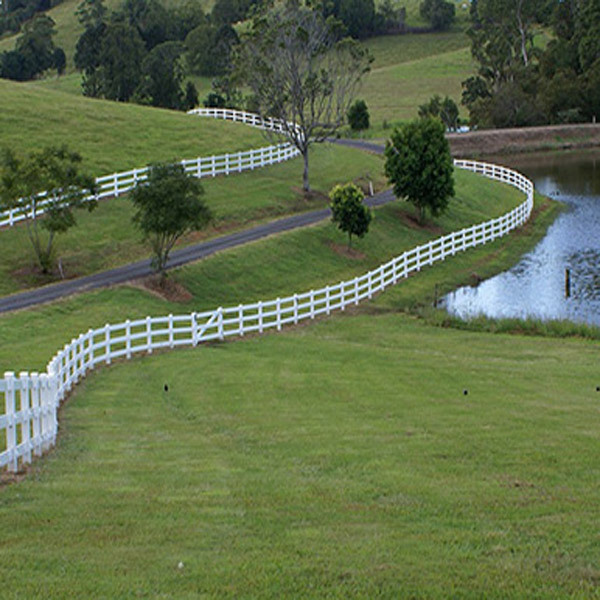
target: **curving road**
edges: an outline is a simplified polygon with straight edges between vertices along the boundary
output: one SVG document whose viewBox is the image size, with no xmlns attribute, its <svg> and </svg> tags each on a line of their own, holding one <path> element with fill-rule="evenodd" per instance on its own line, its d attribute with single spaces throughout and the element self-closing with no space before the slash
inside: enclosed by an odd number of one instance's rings
<svg viewBox="0 0 600 600">
<path fill-rule="evenodd" d="M 87 276 L 0 298 L 0 313 L 22 309 L 63 298 L 73 294 L 122 283 L 151 275 L 150 258 L 116 268 Z M 331 217 L 329 207 L 291 216 L 261 225 L 239 232 L 219 237 L 208 241 L 183 248 L 172 253 L 168 263 L 168 268 L 174 268 L 203 258 L 222 250 L 232 248 L 276 234 L 314 224 Z M 373 143 L 360 140 L 335 140 L 335 143 L 381 154 L 383 148 Z M 390 189 L 365 199 L 366 204 L 372 207 L 380 206 L 396 199 Z"/>
</svg>

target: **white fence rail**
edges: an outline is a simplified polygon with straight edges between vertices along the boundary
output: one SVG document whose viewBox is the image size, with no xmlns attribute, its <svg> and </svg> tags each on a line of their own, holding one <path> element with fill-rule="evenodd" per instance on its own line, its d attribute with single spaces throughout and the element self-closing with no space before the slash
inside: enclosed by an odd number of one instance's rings
<svg viewBox="0 0 600 600">
<path fill-rule="evenodd" d="M 212 177 L 235 174 L 283 162 L 299 155 L 298 148 L 287 142 L 257 149 L 180 161 L 186 172 L 192 176 L 199 178 Z M 147 178 L 148 167 L 143 167 L 96 178 L 97 194 L 88 196 L 88 200 L 120 196 L 132 190 L 138 182 L 143 181 Z M 21 209 L 11 209 L 0 213 L 0 227 L 7 226 L 12 226 L 27 218 Z M 41 216 L 48 201 L 44 201 L 45 194 L 41 194 L 37 206 L 37 214 Z M 211 116 L 215 118 L 227 118 L 208 114 L 200 116 Z M 242 120 L 230 118 L 226 120 L 236 120 L 242 122 Z M 268 129 L 268 125 L 263 125 L 262 129 Z M 251 113 L 239 113 L 247 116 Z M 260 120 L 256 115 L 252 116 Z"/>
<path fill-rule="evenodd" d="M 8 371 L 0 381 L 0 397 L 4 395 L 5 412 L 0 417 L 0 456 L 0 466 L 14 472 L 54 444 L 57 432 L 57 412 L 60 402 L 79 380 L 98 364 L 109 364 L 116 358 L 128 358 L 137 353 L 151 353 L 155 349 L 194 346 L 204 342 L 273 329 L 279 330 L 286 325 L 293 324 L 357 304 L 427 266 L 470 248 L 490 242 L 505 235 L 528 220 L 533 207 L 533 185 L 527 178 L 509 169 L 489 164 L 463 160 L 454 162 L 456 166 L 514 186 L 526 194 L 525 202 L 501 217 L 454 232 L 407 251 L 364 275 L 323 288 L 268 301 L 223 308 L 205 312 L 140 319 L 89 330 L 67 344 L 49 361 L 46 374 L 22 373 L 17 377 Z"/>
<path fill-rule="evenodd" d="M 282 125 L 283 121 L 271 118 L 264 118 L 256 114 L 234 109 L 208 108 L 198 108 L 189 110 L 187 114 L 213 118 L 236 122 L 244 123 L 261 129 L 283 134 L 287 134 L 286 128 Z M 294 123 L 288 122 L 288 128 L 297 129 Z"/>
</svg>

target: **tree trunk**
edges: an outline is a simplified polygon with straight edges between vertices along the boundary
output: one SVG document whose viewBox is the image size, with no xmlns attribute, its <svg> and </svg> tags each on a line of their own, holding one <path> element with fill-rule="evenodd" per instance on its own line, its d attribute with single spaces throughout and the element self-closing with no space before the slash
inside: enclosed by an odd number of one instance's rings
<svg viewBox="0 0 600 600">
<path fill-rule="evenodd" d="M 420 225 L 423 225 L 425 221 L 425 217 L 426 209 L 424 205 L 420 205 L 418 208 L 419 215 L 418 217 L 418 221 Z"/>
<path fill-rule="evenodd" d="M 309 160 L 308 147 L 302 151 L 304 161 L 303 180 L 303 188 L 304 192 L 310 192 L 309 175 Z"/>
</svg>

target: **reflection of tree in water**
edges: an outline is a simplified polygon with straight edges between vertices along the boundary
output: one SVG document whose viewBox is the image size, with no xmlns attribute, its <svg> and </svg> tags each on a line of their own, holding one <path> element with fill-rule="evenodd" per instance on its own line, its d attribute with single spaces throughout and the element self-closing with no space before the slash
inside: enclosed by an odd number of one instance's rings
<svg viewBox="0 0 600 600">
<path fill-rule="evenodd" d="M 572 297 L 578 300 L 593 301 L 600 301 L 600 274 L 599 270 L 600 260 L 600 251 L 593 249 L 586 249 L 570 254 L 567 258 L 566 268 L 570 269 L 571 275 L 571 293 Z"/>
<path fill-rule="evenodd" d="M 541 178 L 553 180 L 557 183 L 550 189 L 543 189 L 543 193 L 553 195 L 559 190 L 565 194 L 600 195 L 600 151 L 596 150 L 581 150 L 539 153 L 535 153 L 498 158 L 495 162 L 515 168 L 534 180 Z"/>
</svg>

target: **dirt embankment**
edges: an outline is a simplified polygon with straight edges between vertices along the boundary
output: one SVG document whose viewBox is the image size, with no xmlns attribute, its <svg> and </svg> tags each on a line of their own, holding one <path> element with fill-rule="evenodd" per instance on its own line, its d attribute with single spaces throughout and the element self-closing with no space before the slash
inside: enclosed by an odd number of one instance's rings
<svg viewBox="0 0 600 600">
<path fill-rule="evenodd" d="M 504 154 L 576 148 L 586 148 L 600 145 L 600 124 L 579 124 L 577 125 L 564 125 L 508 129 L 474 131 L 466 133 L 454 133 L 448 135 L 452 154 L 455 158 L 470 157 L 478 157 L 491 154 Z"/>
</svg>

